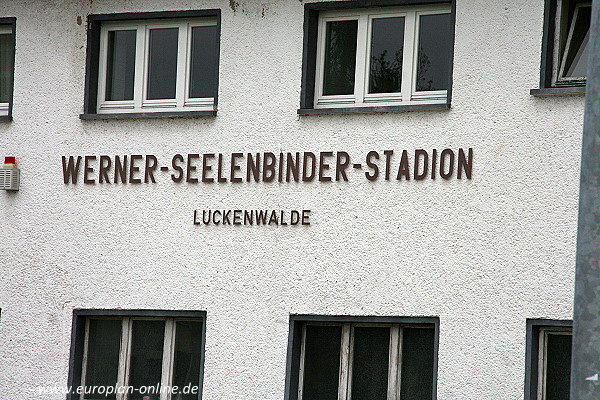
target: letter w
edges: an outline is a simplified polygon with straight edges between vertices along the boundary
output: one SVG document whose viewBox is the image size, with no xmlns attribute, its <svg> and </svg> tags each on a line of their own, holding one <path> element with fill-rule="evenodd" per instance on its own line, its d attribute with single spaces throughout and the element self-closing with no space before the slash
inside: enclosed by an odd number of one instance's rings
<svg viewBox="0 0 600 400">
<path fill-rule="evenodd" d="M 68 164 L 66 161 L 66 157 L 62 155 L 62 162 L 63 172 L 64 184 L 68 184 L 70 179 L 72 183 L 76 185 L 80 166 L 81 156 L 78 156 L 75 164 L 73 156 L 69 156 Z"/>
<path fill-rule="evenodd" d="M 267 221 L 268 210 L 263 212 L 262 210 L 258 211 L 257 209 L 256 213 L 257 225 L 260 225 L 262 221 L 262 225 L 265 225 Z"/>
</svg>

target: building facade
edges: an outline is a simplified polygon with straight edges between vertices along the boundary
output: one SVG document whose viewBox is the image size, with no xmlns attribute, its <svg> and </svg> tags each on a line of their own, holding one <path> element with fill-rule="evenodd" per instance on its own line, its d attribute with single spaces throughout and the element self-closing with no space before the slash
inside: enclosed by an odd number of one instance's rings
<svg viewBox="0 0 600 400">
<path fill-rule="evenodd" d="M 234 400 L 251 399 L 562 399 L 568 383 L 580 157 L 585 91 L 585 66 L 590 5 L 572 0 L 389 0 L 324 1 L 272 0 L 27 1 L 4 0 L 0 12 L 0 156 L 14 156 L 20 173 L 19 190 L 1 191 L 0 358 L 0 398 L 5 399 Z M 150 389 L 157 384 L 189 389 L 156 394 Z"/>
</svg>

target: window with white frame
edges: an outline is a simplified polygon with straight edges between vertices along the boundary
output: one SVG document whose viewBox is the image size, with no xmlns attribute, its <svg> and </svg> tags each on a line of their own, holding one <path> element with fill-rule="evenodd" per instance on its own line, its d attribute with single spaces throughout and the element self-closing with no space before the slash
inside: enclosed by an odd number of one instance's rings
<svg viewBox="0 0 600 400">
<path fill-rule="evenodd" d="M 90 16 L 90 26 L 88 42 L 88 73 L 89 78 L 86 87 L 85 115 L 96 114 L 158 113 L 211 112 L 216 110 L 218 82 L 219 34 L 219 10 L 207 10 L 195 12 L 133 13 L 141 19 L 129 20 L 117 15 Z M 186 17 L 169 18 L 173 14 Z M 206 15 L 199 17 L 188 17 L 188 15 Z"/>
<path fill-rule="evenodd" d="M 428 324 L 394 324 L 307 322 L 302 324 L 297 397 L 294 392 L 289 398 L 303 400 L 368 400 L 433 399 L 435 391 L 435 327 Z"/>
<path fill-rule="evenodd" d="M 99 316 L 87 316 L 80 324 L 84 330 L 79 390 L 73 389 L 70 399 L 87 400 L 198 400 L 200 396 L 201 364 L 203 345 L 203 320 L 199 318 L 188 318 L 170 317 L 164 318 L 137 316 L 133 317 Z"/>
<path fill-rule="evenodd" d="M 314 108 L 338 107 L 358 107 L 447 103 L 450 80 L 453 39 L 453 21 L 449 4 L 415 6 L 385 7 L 361 9 L 320 11 L 318 15 L 318 31 L 317 35 Z"/>
<path fill-rule="evenodd" d="M 13 80 L 13 65 L 15 45 L 14 44 L 14 25 L 10 24 L 0 24 L 0 116 L 9 116 L 11 111 L 12 92 Z"/>
<path fill-rule="evenodd" d="M 571 328 L 562 327 L 542 327 L 539 331 L 538 370 L 538 400 L 568 400 L 570 395 L 570 382 L 572 339 L 572 332 Z"/>
</svg>

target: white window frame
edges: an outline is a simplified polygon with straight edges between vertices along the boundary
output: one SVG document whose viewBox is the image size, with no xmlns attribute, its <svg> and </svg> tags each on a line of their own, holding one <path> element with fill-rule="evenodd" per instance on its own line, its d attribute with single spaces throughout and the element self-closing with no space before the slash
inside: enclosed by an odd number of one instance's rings
<svg viewBox="0 0 600 400">
<path fill-rule="evenodd" d="M 7 116 L 9 115 L 10 107 L 10 103 L 8 102 L 0 102 L 0 116 Z M 9 35 L 13 35 L 13 31 L 12 26 L 8 25 L 0 25 L 0 35 L 8 34 Z M 11 73 L 10 70 L 9 73 Z"/>
<path fill-rule="evenodd" d="M 218 22 L 216 16 L 190 19 L 179 18 L 159 21 L 155 20 L 125 21 L 102 22 L 101 27 L 100 39 L 98 81 L 97 114 L 111 113 L 154 112 L 168 111 L 172 112 L 185 111 L 216 111 L 215 97 L 199 98 L 189 98 L 189 88 L 191 68 L 191 42 L 192 28 L 206 26 L 217 26 Z M 178 28 L 178 50 L 176 88 L 176 94 L 175 99 L 148 100 L 147 95 L 149 44 L 150 30 L 157 28 Z M 136 46 L 134 88 L 133 100 L 115 101 L 106 100 L 106 91 L 108 32 L 119 30 L 136 30 Z"/>
<path fill-rule="evenodd" d="M 303 324 L 300 357 L 298 392 L 298 400 L 303 400 L 304 369 L 306 342 L 306 326 L 342 326 L 342 331 L 340 353 L 340 365 L 338 387 L 338 396 L 337 400 L 351 400 L 352 380 L 352 373 L 354 341 L 354 327 L 381 327 L 390 328 L 390 339 L 388 363 L 388 377 L 387 400 L 400 400 L 402 347 L 403 340 L 402 336 L 403 328 L 425 328 L 432 329 L 431 325 L 409 324 L 359 323 L 312 322 Z"/>
<path fill-rule="evenodd" d="M 549 334 L 558 335 L 565 335 L 572 336 L 572 328 L 568 327 L 541 327 L 539 331 L 538 364 L 538 377 L 537 400 L 546 400 L 546 388 L 547 366 L 547 350 L 548 336 Z"/>
<path fill-rule="evenodd" d="M 416 7 L 391 7 L 361 10 L 341 10 L 320 12 L 318 24 L 314 108 L 323 108 L 379 106 L 426 104 L 436 104 L 447 103 L 448 90 L 428 91 L 416 91 L 416 85 L 418 58 L 419 29 L 420 17 L 424 15 L 451 14 L 451 6 L 446 4 L 428 5 Z M 401 92 L 368 94 L 372 25 L 373 19 L 384 17 L 405 17 Z M 323 95 L 326 37 L 326 22 L 354 20 L 358 20 L 357 37 L 357 44 L 354 86 L 354 93 L 347 95 Z"/>
<path fill-rule="evenodd" d="M 163 348 L 163 354 L 161 380 L 161 386 L 171 386 L 175 347 L 176 327 L 176 322 L 185 321 L 199 321 L 199 319 L 189 318 L 179 318 L 169 317 L 165 318 L 155 317 L 97 317 L 91 316 L 86 318 L 83 357 L 81 376 L 81 387 L 85 388 L 86 373 L 88 353 L 89 327 L 91 319 L 118 320 L 122 322 L 119 358 L 119 364 L 116 384 L 117 388 L 127 386 L 129 382 L 131 345 L 132 341 L 133 321 L 140 320 L 146 320 L 165 321 L 165 330 Z M 128 400 L 129 396 L 128 390 L 123 393 L 116 393 L 116 400 Z M 160 391 L 160 400 L 171 400 L 171 393 L 168 391 Z M 84 400 L 85 393 L 81 393 L 79 399 Z M 198 349 L 199 354 L 202 349 Z"/>
<path fill-rule="evenodd" d="M 574 23 L 577 19 L 579 11 L 582 7 L 591 7 L 592 2 L 582 1 L 574 1 L 576 4 L 574 12 L 571 20 L 567 20 L 564 28 L 568 30 L 567 36 L 565 40 L 565 45 L 561 52 L 560 40 L 562 32 L 561 30 L 562 26 L 563 14 L 565 10 L 565 5 L 574 0 L 559 0 L 557 3 L 557 10 L 554 23 L 555 31 L 554 37 L 552 79 L 553 84 L 557 86 L 568 86 L 585 83 L 587 77 L 563 77 L 566 60 L 571 44 L 575 25 Z"/>
</svg>

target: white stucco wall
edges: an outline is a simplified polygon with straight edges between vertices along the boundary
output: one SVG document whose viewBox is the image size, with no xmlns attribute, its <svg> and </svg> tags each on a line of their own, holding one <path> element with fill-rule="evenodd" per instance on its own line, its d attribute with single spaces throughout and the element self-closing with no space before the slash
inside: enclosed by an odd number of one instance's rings
<svg viewBox="0 0 600 400">
<path fill-rule="evenodd" d="M 0 227 L 3 237 L 0 249 L 0 399 L 40 399 L 36 386 L 66 384 L 73 308 L 207 310 L 204 400 L 283 399 L 289 314 L 440 316 L 438 387 L 438 399 L 523 399 L 526 318 L 571 319 L 574 271 L 580 147 L 584 96 L 531 97 L 528 89 L 538 87 L 543 19 L 543 0 L 457 0 L 452 110 L 355 115 L 298 116 L 302 57 L 303 2 L 295 0 L 238 0 L 235 13 L 227 0 L 81 1 L 3 0 L 0 15 L 17 17 L 17 34 L 13 121 L 0 123 L 0 155 L 16 155 L 23 176 L 19 193 L 0 193 Z M 89 14 L 218 8 L 222 10 L 218 117 L 190 119 L 79 120 L 83 104 L 86 45 L 85 23 L 78 26 L 76 17 Z M 369 181 L 351 171 L 350 182 L 310 183 L 176 184 L 160 173 L 158 184 L 124 185 L 64 185 L 62 178 L 61 155 L 154 154 L 165 165 L 175 153 L 235 152 L 344 151 L 361 160 L 369 150 L 440 149 L 474 148 L 473 180 Z M 267 227 L 193 226 L 193 209 L 311 209 L 311 227 Z"/>
</svg>

